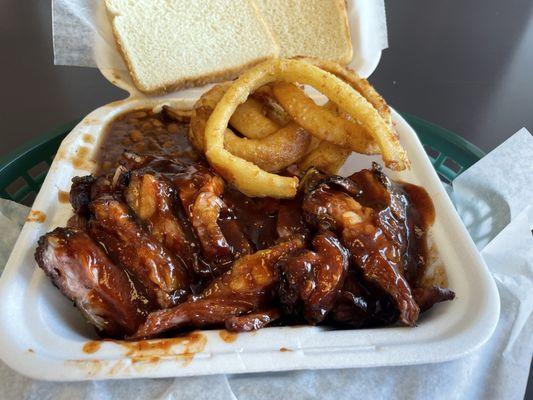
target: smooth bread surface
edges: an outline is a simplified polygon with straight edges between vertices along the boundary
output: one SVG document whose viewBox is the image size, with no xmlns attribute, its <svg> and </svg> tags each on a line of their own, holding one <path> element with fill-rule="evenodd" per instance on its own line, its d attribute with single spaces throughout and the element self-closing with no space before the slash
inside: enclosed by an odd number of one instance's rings
<svg viewBox="0 0 533 400">
<path fill-rule="evenodd" d="M 151 93 L 163 92 L 233 78 L 241 71 L 261 61 L 279 55 L 279 47 L 266 23 L 260 15 L 256 4 L 250 0 L 138 0 L 134 1 L 122 0 L 106 0 L 106 7 L 111 18 L 116 41 L 129 69 L 135 84 L 140 91 Z"/>
<path fill-rule="evenodd" d="M 257 0 L 258 5 L 264 17 L 280 43 L 281 51 L 280 58 L 290 58 L 296 56 L 309 56 L 338 62 L 345 65 L 351 61 L 353 54 L 345 0 Z"/>
</svg>

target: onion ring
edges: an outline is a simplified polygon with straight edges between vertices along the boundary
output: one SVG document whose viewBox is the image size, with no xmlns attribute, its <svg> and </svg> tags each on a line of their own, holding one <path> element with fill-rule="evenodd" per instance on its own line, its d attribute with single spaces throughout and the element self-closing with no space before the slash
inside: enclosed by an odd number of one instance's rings
<svg viewBox="0 0 533 400">
<path fill-rule="evenodd" d="M 278 125 L 283 126 L 287 125 L 292 119 L 275 99 L 270 85 L 266 85 L 259 88 L 253 93 L 249 97 L 257 100 L 262 103 L 265 108 L 266 113 L 266 117 L 278 124 Z"/>
<path fill-rule="evenodd" d="M 362 126 L 358 124 L 338 116 L 336 110 L 335 104 L 331 102 L 328 105 L 330 109 L 335 109 L 333 113 L 328 108 L 317 105 L 314 101 L 305 94 L 303 90 L 290 83 L 278 82 L 273 85 L 273 92 L 276 99 L 287 112 L 296 122 L 313 135 L 321 139 L 362 154 L 379 154 L 379 149 L 376 145 L 372 137 Z"/>
<path fill-rule="evenodd" d="M 268 172 L 277 172 L 299 161 L 308 151 L 309 146 L 311 142 L 311 136 L 304 128 L 293 122 L 280 129 L 275 133 L 261 139 L 252 139 L 240 138 L 233 134 L 225 133 L 224 144 L 229 152 L 236 156 L 252 162 L 259 167 Z"/>
<path fill-rule="evenodd" d="M 332 74 L 304 61 L 273 59 L 260 64 L 250 69 L 233 82 L 208 119 L 205 131 L 206 157 L 215 170 L 244 194 L 253 197 L 293 198 L 296 194 L 299 179 L 292 177 L 286 177 L 269 173 L 250 162 L 231 154 L 224 146 L 224 135 L 231 117 L 237 107 L 245 101 L 251 93 L 262 86 L 275 81 L 296 82 L 313 86 L 355 119 L 360 122 L 367 131 L 371 132 L 380 148 L 385 165 L 392 169 L 399 170 L 407 168 L 409 164 L 406 154 L 389 126 L 371 104 L 353 88 Z"/>
<path fill-rule="evenodd" d="M 208 91 L 204 93 L 194 105 L 190 122 L 188 134 L 189 140 L 195 149 L 200 152 L 204 152 L 205 148 L 204 141 L 204 134 L 201 133 L 205 131 L 206 123 L 220 99 L 222 98 L 229 87 L 229 83 L 224 83 L 215 86 Z"/>
<path fill-rule="evenodd" d="M 392 127 L 392 119 L 389 106 L 381 96 L 367 80 L 361 77 L 354 71 L 335 62 L 331 61 L 308 57 L 302 57 L 297 59 L 313 64 L 321 69 L 331 73 L 347 83 L 360 93 L 378 112 L 388 125 Z"/>
<path fill-rule="evenodd" d="M 311 136 L 305 130 L 295 123 L 289 123 L 288 125 L 261 139 L 250 139 L 238 137 L 228 127 L 224 132 L 224 145 L 229 152 L 238 157 L 251 162 L 268 172 L 277 172 L 297 162 L 308 153 L 311 140 Z M 220 85 L 214 87 L 200 98 L 194 108 L 189 127 L 189 140 L 197 150 L 204 151 L 205 147 L 204 141 L 205 125 L 214 108 L 227 89 L 229 85 Z"/>
<path fill-rule="evenodd" d="M 303 172 L 312 167 L 314 167 L 321 171 L 330 175 L 335 175 L 345 162 L 351 153 L 351 151 L 332 143 L 325 141 L 321 141 L 319 145 L 305 156 L 298 164 L 298 169 Z"/>
<path fill-rule="evenodd" d="M 260 139 L 268 136 L 279 130 L 280 126 L 263 114 L 263 104 L 252 98 L 248 98 L 243 104 L 239 105 L 230 119 L 230 124 L 245 137 L 253 139 Z"/>
<path fill-rule="evenodd" d="M 305 172 L 310 168 L 314 167 L 325 173 L 332 175 L 337 174 L 339 170 L 351 153 L 351 151 L 329 142 L 321 140 L 313 136 L 312 141 L 308 149 L 308 152 L 304 158 L 298 162 L 298 171 Z M 341 112 L 335 104 L 330 101 L 320 107 L 322 107 L 337 115 Z M 352 118 L 343 113 L 339 115 L 346 119 Z"/>
</svg>

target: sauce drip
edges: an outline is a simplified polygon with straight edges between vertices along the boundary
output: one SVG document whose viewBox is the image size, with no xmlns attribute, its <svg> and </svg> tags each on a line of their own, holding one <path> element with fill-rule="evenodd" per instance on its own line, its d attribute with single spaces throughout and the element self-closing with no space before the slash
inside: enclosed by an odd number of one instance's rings
<svg viewBox="0 0 533 400">
<path fill-rule="evenodd" d="M 181 360 L 185 367 L 193 360 L 195 355 L 204 351 L 207 341 L 207 337 L 201 333 L 197 332 L 192 332 L 186 335 L 173 338 L 150 340 L 145 340 L 133 342 L 121 341 L 113 341 L 125 349 L 125 355 L 130 358 L 133 363 L 143 362 L 144 363 L 153 363 L 157 362 L 162 358 L 173 358 Z"/>
<path fill-rule="evenodd" d="M 99 341 L 88 341 L 90 342 L 85 343 L 82 349 L 83 352 L 88 354 L 92 354 L 96 352 L 100 349 L 101 345 L 101 342 Z"/>
<path fill-rule="evenodd" d="M 40 211 L 36 210 L 31 210 L 29 214 L 26 219 L 26 222 L 33 222 L 40 223 L 44 223 L 46 219 L 46 214 Z"/>
<path fill-rule="evenodd" d="M 221 330 L 219 333 L 220 338 L 225 342 L 227 343 L 231 343 L 235 341 L 237 338 L 237 334 L 236 332 L 232 332 L 225 330 Z"/>
<path fill-rule="evenodd" d="M 60 191 L 62 190 L 58 191 L 58 200 L 60 203 L 67 204 L 69 203 L 69 193 L 64 191 Z"/>
<path fill-rule="evenodd" d="M 92 161 L 88 157 L 91 151 L 91 149 L 87 147 L 83 146 L 81 146 L 77 151 L 75 156 L 73 156 L 72 161 L 72 165 L 77 169 L 89 169 L 91 166 Z"/>
</svg>

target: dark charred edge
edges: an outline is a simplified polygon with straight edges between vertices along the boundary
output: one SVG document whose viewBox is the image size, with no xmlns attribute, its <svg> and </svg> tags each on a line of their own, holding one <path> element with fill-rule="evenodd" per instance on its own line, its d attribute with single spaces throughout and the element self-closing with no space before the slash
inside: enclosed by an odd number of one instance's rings
<svg viewBox="0 0 533 400">
<path fill-rule="evenodd" d="M 452 290 L 434 285 L 426 288 L 416 288 L 412 290 L 415 301 L 419 306 L 421 312 L 424 312 L 428 310 L 438 303 L 446 301 L 450 301 L 455 298 L 455 294 Z"/>
<path fill-rule="evenodd" d="M 302 299 L 300 299 L 296 290 L 288 281 L 285 271 L 284 264 L 292 257 L 297 257 L 311 251 L 307 248 L 301 248 L 293 251 L 280 259 L 275 263 L 274 268 L 277 271 L 279 279 L 279 283 L 277 289 L 277 297 L 281 305 L 284 317 L 288 317 L 292 320 L 297 320 L 302 323 L 306 323 L 303 314 L 304 305 Z"/>
<path fill-rule="evenodd" d="M 318 182 L 316 188 L 323 186 L 327 186 L 332 189 L 336 189 L 351 196 L 356 199 L 360 198 L 362 191 L 356 183 L 349 179 L 336 175 L 332 175 L 334 176 L 329 176 L 323 179 Z"/>
<path fill-rule="evenodd" d="M 372 165 L 371 170 L 378 180 L 386 189 L 390 189 L 392 186 L 392 182 L 390 178 L 383 172 L 383 170 L 382 166 L 375 162 L 372 162 Z"/>
<path fill-rule="evenodd" d="M 327 323 L 333 326 L 348 328 L 370 328 L 386 326 L 393 326 L 399 323 L 400 312 L 397 308 L 391 296 L 377 284 L 366 279 L 356 265 L 351 260 L 348 275 L 336 305 L 328 315 Z M 352 321 L 335 319 L 335 311 L 339 305 L 344 301 L 344 306 L 348 306 L 345 302 L 353 302 L 353 306 L 357 312 L 357 319 Z M 355 293 L 349 286 L 349 278 L 355 283 Z"/>
<path fill-rule="evenodd" d="M 306 194 L 313 191 L 317 188 L 320 181 L 326 179 L 328 175 L 320 171 L 315 167 L 309 167 L 303 174 L 301 178 L 299 188 L 299 192 Z"/>
<path fill-rule="evenodd" d="M 326 186 L 332 189 L 336 189 L 349 195 L 356 199 L 360 197 L 362 193 L 361 189 L 353 180 L 337 175 L 329 175 L 320 171 L 314 167 L 310 167 L 304 174 L 301 181 L 300 188 L 301 191 L 306 194 L 318 189 L 322 186 Z"/>
<path fill-rule="evenodd" d="M 34 255 L 35 260 L 40 268 L 51 278 L 49 274 L 49 269 L 45 268 L 46 264 L 44 260 L 44 253 L 48 245 L 48 238 L 50 235 L 54 235 L 59 228 L 58 228 L 53 231 L 41 236 L 38 240 L 36 249 Z"/>
<path fill-rule="evenodd" d="M 76 214 L 87 217 L 89 214 L 89 205 L 91 201 L 91 190 L 93 185 L 96 181 L 95 177 L 91 175 L 86 176 L 72 178 L 72 183 L 70 191 L 69 196 L 70 203 Z"/>
</svg>

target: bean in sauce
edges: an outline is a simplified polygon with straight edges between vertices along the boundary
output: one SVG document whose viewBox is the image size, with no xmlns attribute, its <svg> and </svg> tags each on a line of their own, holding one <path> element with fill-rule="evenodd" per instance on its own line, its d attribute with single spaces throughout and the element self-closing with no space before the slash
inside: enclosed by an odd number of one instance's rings
<svg viewBox="0 0 533 400">
<path fill-rule="evenodd" d="M 109 124 L 100 141 L 97 156 L 97 167 L 96 174 L 105 174 L 116 168 L 123 152 L 126 151 L 146 155 L 164 156 L 170 158 L 186 159 L 195 161 L 198 157 L 190 145 L 187 138 L 188 124 L 178 122 L 166 116 L 164 112 L 156 113 L 150 109 L 141 109 L 119 115 Z"/>
</svg>

